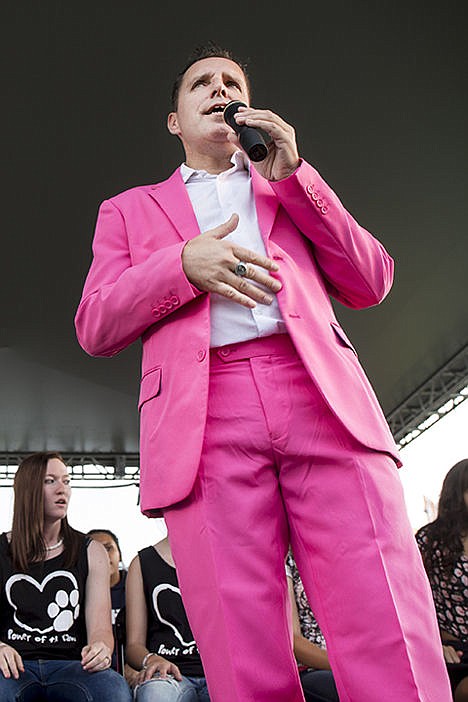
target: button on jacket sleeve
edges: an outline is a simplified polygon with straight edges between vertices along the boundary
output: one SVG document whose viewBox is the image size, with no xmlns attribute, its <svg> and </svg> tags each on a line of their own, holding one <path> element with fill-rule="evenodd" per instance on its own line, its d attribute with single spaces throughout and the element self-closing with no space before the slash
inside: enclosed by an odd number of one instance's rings
<svg viewBox="0 0 468 702">
<path fill-rule="evenodd" d="M 337 196 L 314 168 L 303 160 L 295 173 L 283 180 L 271 183 L 273 190 L 291 219 L 298 228 L 312 243 L 315 258 L 327 284 L 328 293 L 347 306 L 356 309 L 372 306 L 381 302 L 390 290 L 393 280 L 393 261 L 380 242 L 356 222 L 342 204 Z"/>
<path fill-rule="evenodd" d="M 87 277 L 75 320 L 78 339 L 81 345 L 89 354 L 99 356 L 113 356 L 141 336 L 145 330 L 196 297 L 195 291 L 188 281 L 182 268 L 181 255 L 185 242 L 175 239 L 176 243 L 156 250 L 143 261 L 134 263 L 131 257 L 124 217 L 116 205 L 110 201 L 104 201 L 99 210 L 93 246 L 93 261 Z"/>
</svg>

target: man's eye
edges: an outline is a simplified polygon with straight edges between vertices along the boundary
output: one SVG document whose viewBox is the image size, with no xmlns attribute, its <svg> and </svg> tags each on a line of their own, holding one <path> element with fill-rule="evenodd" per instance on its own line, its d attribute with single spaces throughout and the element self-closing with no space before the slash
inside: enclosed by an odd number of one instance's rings
<svg viewBox="0 0 468 702">
<path fill-rule="evenodd" d="M 240 84 L 235 81 L 228 81 L 227 84 L 229 86 L 233 86 L 240 90 Z"/>
<path fill-rule="evenodd" d="M 195 88 L 201 85 L 205 85 L 206 83 L 206 81 L 202 79 L 196 80 L 192 87 L 193 88 Z"/>
</svg>

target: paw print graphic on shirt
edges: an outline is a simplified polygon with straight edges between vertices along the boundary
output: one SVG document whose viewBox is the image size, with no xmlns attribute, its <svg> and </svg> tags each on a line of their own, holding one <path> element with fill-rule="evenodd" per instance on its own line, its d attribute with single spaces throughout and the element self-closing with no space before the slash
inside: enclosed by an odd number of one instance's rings
<svg viewBox="0 0 468 702">
<path fill-rule="evenodd" d="M 8 603 L 12 607 L 14 623 L 20 630 L 42 634 L 70 631 L 79 615 L 80 609 L 80 597 L 78 580 L 72 572 L 65 570 L 57 570 L 50 573 L 40 582 L 29 574 L 21 573 L 14 573 L 5 584 L 5 592 Z"/>
<path fill-rule="evenodd" d="M 72 625 L 74 620 L 76 620 L 79 614 L 79 591 L 75 589 L 68 593 L 64 590 L 57 591 L 54 601 L 50 602 L 47 609 L 47 613 L 53 621 L 53 629 L 58 632 L 68 631 Z"/>
</svg>

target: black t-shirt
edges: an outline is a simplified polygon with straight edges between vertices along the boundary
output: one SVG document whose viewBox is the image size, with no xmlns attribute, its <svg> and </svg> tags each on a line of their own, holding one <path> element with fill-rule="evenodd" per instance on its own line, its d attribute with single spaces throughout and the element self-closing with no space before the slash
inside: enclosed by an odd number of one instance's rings
<svg viewBox="0 0 468 702">
<path fill-rule="evenodd" d="M 111 596 L 112 618 L 112 624 L 115 624 L 115 621 L 119 612 L 125 605 L 125 589 L 127 573 L 125 570 L 121 570 L 119 582 L 110 589 Z"/>
<path fill-rule="evenodd" d="M 86 644 L 85 601 L 85 589 L 88 572 L 87 547 L 89 540 L 83 535 L 77 563 L 71 568 L 64 569 L 65 553 L 45 561 L 32 564 L 23 572 L 13 569 L 10 547 L 5 533 L 0 538 L 0 640 L 16 649 L 24 659 L 64 659 L 71 660 L 80 659 L 82 647 Z"/>
<path fill-rule="evenodd" d="M 144 587 L 145 598 L 148 612 L 147 643 L 148 650 L 156 653 L 176 664 L 184 676 L 204 677 L 204 674 L 199 653 L 187 619 L 180 592 L 175 568 L 169 565 L 158 553 L 152 545 L 140 551 L 139 555 Z"/>
<path fill-rule="evenodd" d="M 112 624 L 114 639 L 114 648 L 111 665 L 113 669 L 120 673 L 124 673 L 122 669 L 123 657 L 118 654 L 119 647 L 124 645 L 125 639 L 125 590 L 127 571 L 121 570 L 119 582 L 110 589 L 111 596 L 112 618 Z M 122 611 L 121 616 L 117 615 Z"/>
</svg>

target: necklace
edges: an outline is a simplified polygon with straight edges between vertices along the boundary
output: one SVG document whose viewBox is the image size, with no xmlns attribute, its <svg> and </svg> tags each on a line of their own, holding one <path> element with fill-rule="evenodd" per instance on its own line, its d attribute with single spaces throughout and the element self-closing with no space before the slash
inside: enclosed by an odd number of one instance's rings
<svg viewBox="0 0 468 702">
<path fill-rule="evenodd" d="M 62 538 L 55 544 L 51 546 L 46 546 L 45 549 L 47 552 L 52 551 L 60 547 L 63 543 L 63 538 Z"/>
</svg>

